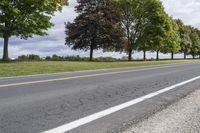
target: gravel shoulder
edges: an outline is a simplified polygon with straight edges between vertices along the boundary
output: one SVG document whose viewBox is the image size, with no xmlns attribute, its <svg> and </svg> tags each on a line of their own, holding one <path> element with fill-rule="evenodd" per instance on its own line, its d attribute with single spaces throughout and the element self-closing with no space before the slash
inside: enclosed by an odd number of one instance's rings
<svg viewBox="0 0 200 133">
<path fill-rule="evenodd" d="M 176 103 L 170 106 L 166 109 L 145 120 L 142 122 L 132 126 L 131 128 L 123 132 L 126 133 L 200 133 L 200 90 L 197 90 L 197 91 L 193 93 Z"/>
</svg>

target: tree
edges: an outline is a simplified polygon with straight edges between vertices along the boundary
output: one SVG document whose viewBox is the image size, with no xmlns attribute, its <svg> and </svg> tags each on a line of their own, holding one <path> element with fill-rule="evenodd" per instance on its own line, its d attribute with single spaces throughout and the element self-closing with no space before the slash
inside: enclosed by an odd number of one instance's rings
<svg viewBox="0 0 200 133">
<path fill-rule="evenodd" d="M 199 39 L 200 37 L 200 30 L 198 29 L 196 29 L 196 31 L 198 35 Z M 198 52 L 199 60 L 200 58 L 200 48 L 199 46 Z"/>
<path fill-rule="evenodd" d="M 145 26 L 145 24 L 149 21 L 145 18 L 146 16 L 145 12 L 146 13 L 144 5 L 145 1 L 137 0 L 119 0 L 118 3 L 121 9 L 122 17 L 123 15 L 122 23 L 124 28 L 126 32 L 127 45 L 126 46 L 125 50 L 128 54 L 128 60 L 131 61 L 132 59 L 132 57 L 133 51 L 137 49 L 137 46 L 140 41 L 142 37 Z"/>
<path fill-rule="evenodd" d="M 184 53 L 184 59 L 186 59 L 186 56 L 190 53 L 192 45 L 192 42 L 190 37 L 191 31 L 190 27 L 185 25 L 184 25 L 182 21 L 178 19 L 179 20 L 176 20 L 177 23 L 179 27 L 179 32 L 181 40 L 180 47 L 181 45 L 181 49 L 180 52 Z"/>
<path fill-rule="evenodd" d="M 76 11 L 79 15 L 78 16 L 74 21 L 73 23 L 67 23 L 66 26 L 66 45 L 70 46 L 71 48 L 75 50 L 79 50 L 78 49 L 87 51 L 90 50 L 90 61 L 93 60 L 93 52 L 94 50 L 103 49 L 104 51 L 111 50 L 119 50 L 122 48 L 123 36 L 123 31 L 121 27 L 121 16 L 117 6 L 116 2 L 112 0 L 79 0 L 78 2 L 78 6 L 76 6 Z"/>
<path fill-rule="evenodd" d="M 180 50 L 180 41 L 181 41 L 179 33 L 179 28 L 175 20 L 172 19 L 174 18 L 168 18 L 170 19 L 169 23 L 170 21 L 170 30 L 167 38 L 166 39 L 166 44 L 165 42 L 164 46 L 161 51 L 164 53 L 171 53 L 171 58 L 173 61 L 174 57 L 174 54 L 179 52 Z"/>
<path fill-rule="evenodd" d="M 41 60 L 40 56 L 38 55 L 30 54 L 32 55 L 22 55 L 17 58 L 17 60 L 22 61 L 37 61 Z"/>
<path fill-rule="evenodd" d="M 129 56 L 129 60 L 133 59 L 132 58 L 132 52 L 135 50 L 143 51 L 144 53 L 144 60 L 146 60 L 146 51 L 150 50 L 159 52 L 164 43 L 165 39 L 167 36 L 169 29 L 170 26 L 168 21 L 169 16 L 167 14 L 164 10 L 164 8 L 162 4 L 159 0 L 119 0 L 119 2 L 122 12 L 123 16 L 123 20 L 122 22 L 126 30 L 126 35 L 128 42 L 126 49 L 126 52 L 127 50 Z M 159 58 L 157 53 L 157 59 Z"/>
<path fill-rule="evenodd" d="M 51 59 L 54 61 L 58 61 L 62 60 L 62 57 L 58 56 L 59 55 L 54 54 Z"/>
<path fill-rule="evenodd" d="M 192 45 L 190 53 L 192 56 L 194 60 L 195 58 L 195 56 L 199 54 L 198 53 L 200 48 L 200 38 L 198 34 L 198 30 L 192 27 L 190 27 L 191 31 L 190 38 L 192 42 Z"/>
<path fill-rule="evenodd" d="M 42 36 L 47 34 L 46 31 L 49 28 L 53 26 L 53 25 L 50 21 L 52 16 L 54 12 L 62 9 L 62 6 L 67 4 L 67 0 L 1 0 L 0 3 L 0 33 L 2 36 L 4 40 L 3 61 L 8 61 L 9 60 L 8 51 L 9 38 L 12 36 L 16 36 L 22 38 L 22 39 L 26 39 L 33 36 L 34 35 L 38 35 Z"/>
<path fill-rule="evenodd" d="M 147 6 L 148 12 L 152 12 L 151 13 L 148 17 L 149 19 L 149 23 L 146 27 L 144 36 L 145 36 L 146 39 L 144 40 L 148 41 L 149 44 L 152 52 L 156 51 L 156 59 L 159 60 L 159 54 L 162 49 L 167 42 L 166 37 L 167 39 L 170 33 L 170 29 L 171 25 L 169 17 L 167 13 L 166 13 L 162 4 L 159 0 L 148 0 L 151 2 L 147 2 Z"/>
<path fill-rule="evenodd" d="M 166 13 L 162 4 L 159 0 L 146 0 L 145 3 L 144 8 L 146 9 L 144 13 L 142 14 L 146 13 L 145 18 L 147 22 L 143 27 L 145 27 L 142 35 L 143 35 L 139 44 L 138 48 L 139 50 L 144 52 L 144 60 L 146 60 L 146 52 L 148 51 L 152 51 L 152 52 L 156 51 L 157 53 L 157 60 L 159 60 L 159 53 L 166 42 L 166 39 L 169 34 L 170 26 L 171 26 L 170 23 L 168 14 Z"/>
</svg>

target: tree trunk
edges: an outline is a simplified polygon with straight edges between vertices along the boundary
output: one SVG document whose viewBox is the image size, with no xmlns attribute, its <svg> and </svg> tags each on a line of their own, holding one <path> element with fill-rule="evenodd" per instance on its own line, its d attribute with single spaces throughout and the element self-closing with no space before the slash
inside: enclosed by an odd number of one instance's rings
<svg viewBox="0 0 200 133">
<path fill-rule="evenodd" d="M 128 28 L 130 28 L 128 24 L 128 22 L 126 26 L 127 33 L 127 37 L 128 41 L 127 39 L 128 43 L 128 50 L 127 48 L 128 52 L 128 61 L 131 61 L 132 59 L 132 50 L 129 49 L 130 41 L 130 29 Z"/>
<path fill-rule="evenodd" d="M 3 61 L 9 61 L 8 51 L 8 47 L 9 37 L 8 36 L 4 36 L 4 44 L 3 57 Z"/>
<path fill-rule="evenodd" d="M 144 51 L 144 61 L 146 61 L 146 51 L 144 49 L 143 53 Z"/>
<path fill-rule="evenodd" d="M 161 51 L 157 50 L 157 53 L 156 60 L 159 61 L 159 52 Z"/>
<path fill-rule="evenodd" d="M 171 60 L 174 60 L 174 52 L 171 52 Z"/>
<path fill-rule="evenodd" d="M 93 50 L 94 52 L 93 44 L 91 44 L 90 49 L 90 61 L 93 61 Z"/>
<path fill-rule="evenodd" d="M 194 60 L 195 58 L 195 54 L 192 54 L 193 58 Z"/>
<path fill-rule="evenodd" d="M 185 51 L 184 54 L 184 59 L 188 58 L 185 56 L 187 56 Z"/>
<path fill-rule="evenodd" d="M 129 53 L 128 57 L 128 61 L 132 61 L 132 50 L 130 51 L 129 51 L 128 55 Z"/>
</svg>

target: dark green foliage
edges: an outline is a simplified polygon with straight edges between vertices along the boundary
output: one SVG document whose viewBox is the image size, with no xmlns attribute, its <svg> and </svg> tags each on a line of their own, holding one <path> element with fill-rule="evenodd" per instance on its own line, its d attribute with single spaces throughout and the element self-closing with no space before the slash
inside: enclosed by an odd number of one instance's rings
<svg viewBox="0 0 200 133">
<path fill-rule="evenodd" d="M 66 44 L 71 47 L 75 50 L 86 50 L 84 51 L 90 50 L 90 60 L 94 59 L 93 58 L 93 51 L 95 50 L 102 49 L 105 51 L 116 51 L 122 49 L 123 34 L 120 22 L 121 21 L 121 17 L 120 13 L 117 9 L 117 4 L 112 0 L 78 0 L 78 6 L 76 6 L 76 11 L 79 15 L 74 21 L 73 23 L 67 23 L 66 26 Z"/>
<path fill-rule="evenodd" d="M 192 56 L 194 60 L 195 56 L 199 55 L 200 47 L 200 37 L 198 33 L 198 29 L 196 29 L 192 27 L 190 27 L 191 31 L 190 37 L 192 42 L 192 45 L 190 53 Z"/>
<path fill-rule="evenodd" d="M 36 55 L 33 54 L 29 55 L 22 55 L 17 58 L 18 61 L 40 61 L 41 59 L 39 55 Z"/>
<path fill-rule="evenodd" d="M 51 57 L 50 56 L 46 56 L 45 59 L 45 60 L 50 61 L 51 59 Z"/>
<path fill-rule="evenodd" d="M 159 0 L 119 0 L 118 2 L 121 8 L 122 16 L 123 14 L 123 19 L 122 23 L 123 23 L 125 30 L 126 28 L 127 45 L 125 49 L 129 56 L 129 60 L 133 59 L 132 58 L 132 54 L 134 50 L 144 51 L 144 57 L 146 60 L 146 51 L 155 51 L 159 52 L 165 43 L 170 30 L 170 21 L 169 17 L 165 11 L 164 12 L 164 8 L 162 4 Z"/>
<path fill-rule="evenodd" d="M 51 58 L 47 60 L 56 61 L 88 61 L 91 59 L 87 57 L 73 56 L 69 56 L 63 57 L 55 55 L 53 55 L 52 58 Z M 96 62 L 109 62 L 118 61 L 118 59 L 110 57 L 97 57 L 99 58 L 94 58 L 93 61 Z"/>
<path fill-rule="evenodd" d="M 192 45 L 192 42 L 190 37 L 191 31 L 190 27 L 183 24 L 184 23 L 180 20 L 176 20 L 179 27 L 179 32 L 181 40 L 180 46 L 181 48 L 180 52 L 183 53 L 184 53 L 184 59 L 186 59 L 186 55 L 188 55 L 190 53 Z"/>
<path fill-rule="evenodd" d="M 59 61 L 63 60 L 63 58 L 57 55 L 53 55 L 51 59 L 51 60 L 55 61 Z"/>
<path fill-rule="evenodd" d="M 137 49 L 137 45 L 139 44 L 142 39 L 145 27 L 145 26 L 148 22 L 146 11 L 146 8 L 144 7 L 145 3 L 145 1 L 141 0 L 119 0 L 118 2 L 121 12 L 123 19 L 122 18 L 122 23 L 126 33 L 126 36 L 127 42 L 125 46 L 125 51 L 128 53 L 129 57 L 128 56 L 129 61 L 133 59 L 132 58 L 133 51 Z"/>
</svg>

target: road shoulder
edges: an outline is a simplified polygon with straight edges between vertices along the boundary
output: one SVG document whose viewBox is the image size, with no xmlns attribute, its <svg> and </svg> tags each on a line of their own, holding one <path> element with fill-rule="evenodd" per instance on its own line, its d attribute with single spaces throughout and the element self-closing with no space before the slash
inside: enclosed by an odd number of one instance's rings
<svg viewBox="0 0 200 133">
<path fill-rule="evenodd" d="M 190 133 L 199 133 L 200 131 L 200 90 L 197 90 L 186 97 L 175 103 L 162 111 L 157 113 L 151 117 L 135 125 L 123 132 L 124 133 Z"/>
</svg>

